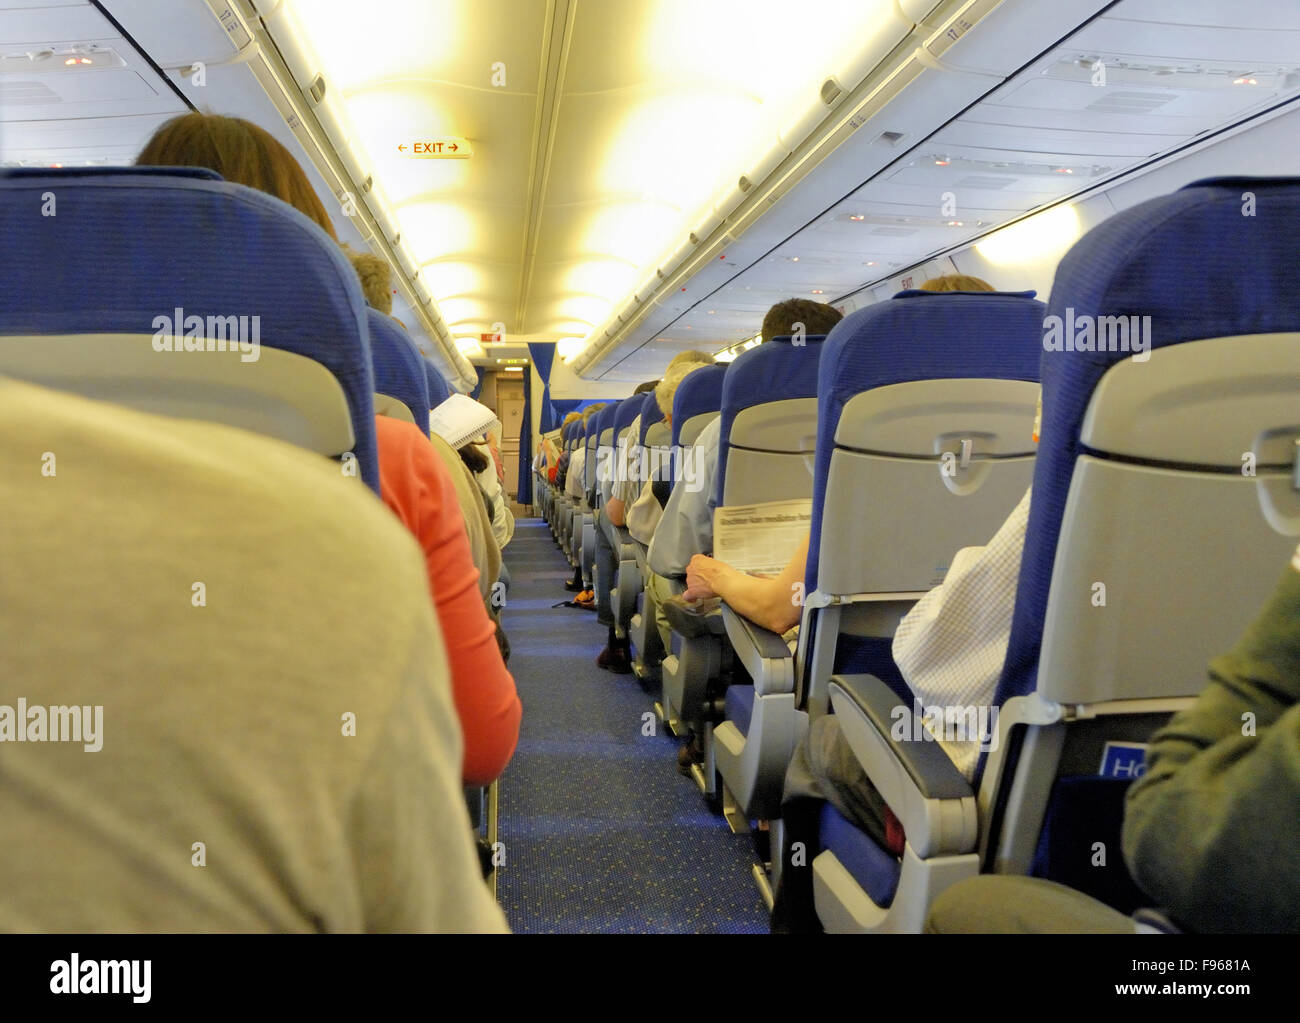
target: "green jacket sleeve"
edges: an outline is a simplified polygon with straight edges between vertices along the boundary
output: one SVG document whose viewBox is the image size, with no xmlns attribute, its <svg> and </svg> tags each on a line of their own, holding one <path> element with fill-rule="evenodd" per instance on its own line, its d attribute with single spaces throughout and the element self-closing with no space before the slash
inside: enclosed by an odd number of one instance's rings
<svg viewBox="0 0 1300 1023">
<path fill-rule="evenodd" d="M 1256 621 L 1231 651 L 1211 662 L 1209 684 L 1191 708 L 1177 715 L 1153 736 L 1145 775 L 1128 793 L 1123 837 L 1125 859 L 1141 887 L 1182 923 L 1195 931 L 1228 933 L 1300 930 L 1300 696 L 1300 570 L 1292 566 Z"/>
</svg>

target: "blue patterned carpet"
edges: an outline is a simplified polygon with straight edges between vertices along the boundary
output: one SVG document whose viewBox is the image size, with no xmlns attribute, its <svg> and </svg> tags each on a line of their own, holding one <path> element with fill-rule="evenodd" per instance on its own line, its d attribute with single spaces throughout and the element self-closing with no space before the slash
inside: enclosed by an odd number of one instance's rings
<svg viewBox="0 0 1300 1023">
<path fill-rule="evenodd" d="M 511 666 L 525 707 L 520 743 L 501 785 L 499 828 L 507 858 L 499 876 L 498 898 L 514 931 L 524 933 L 766 933 L 767 914 L 749 873 L 753 861 L 751 837 L 732 835 L 722 818 L 710 813 L 693 782 L 675 772 L 677 742 L 655 721 L 651 699 L 632 676 L 613 675 L 594 665 L 606 637 L 593 612 L 550 606 L 570 596 L 562 587 L 571 570 L 543 520 L 522 518 L 505 556 L 513 581 L 503 623 L 512 645 Z M 654 723 L 655 735 L 643 735 L 646 720 Z"/>
</svg>

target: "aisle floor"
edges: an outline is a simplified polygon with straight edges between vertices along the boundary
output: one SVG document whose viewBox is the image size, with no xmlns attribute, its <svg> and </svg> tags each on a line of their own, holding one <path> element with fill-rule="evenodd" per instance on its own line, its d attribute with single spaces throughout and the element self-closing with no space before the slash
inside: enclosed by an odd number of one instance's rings
<svg viewBox="0 0 1300 1023">
<path fill-rule="evenodd" d="M 723 819 L 709 810 L 693 782 L 675 771 L 677 742 L 654 717 L 653 700 L 631 675 L 615 675 L 597 667 L 594 660 L 606 637 L 593 612 L 552 605 L 571 596 L 562 586 L 571 573 L 544 520 L 522 518 L 504 555 L 513 580 L 502 622 L 512 645 L 511 667 L 525 708 L 519 746 L 501 782 L 499 832 L 506 851 L 497 893 L 513 931 L 525 933 L 766 933 L 768 916 L 751 876 L 752 837 L 732 834 Z"/>
</svg>

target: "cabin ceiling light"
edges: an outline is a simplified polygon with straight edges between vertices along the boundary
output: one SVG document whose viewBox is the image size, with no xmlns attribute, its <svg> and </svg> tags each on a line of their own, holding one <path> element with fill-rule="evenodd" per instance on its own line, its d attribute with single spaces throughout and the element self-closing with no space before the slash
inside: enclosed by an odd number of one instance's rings
<svg viewBox="0 0 1300 1023">
<path fill-rule="evenodd" d="M 1071 205 L 1060 205 L 1044 211 L 994 233 L 976 244 L 975 251 L 991 263 L 997 265 L 1024 265 L 1057 258 L 1073 245 L 1083 231 L 1077 209 Z"/>
</svg>

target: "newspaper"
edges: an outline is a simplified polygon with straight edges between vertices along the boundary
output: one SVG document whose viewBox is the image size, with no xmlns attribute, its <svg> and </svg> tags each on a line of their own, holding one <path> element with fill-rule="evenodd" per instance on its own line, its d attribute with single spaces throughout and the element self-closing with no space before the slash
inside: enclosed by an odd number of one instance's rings
<svg viewBox="0 0 1300 1023">
<path fill-rule="evenodd" d="M 810 529 L 812 499 L 800 499 L 747 505 L 723 506 L 715 508 L 713 537 L 714 557 L 741 571 L 756 575 L 777 576 L 782 572 Z"/>
<path fill-rule="evenodd" d="M 500 426 L 499 421 L 491 409 L 465 395 L 453 394 L 430 413 L 430 432 L 441 437 L 452 447 L 457 449 L 472 440 L 486 433 L 490 428 Z"/>
</svg>

